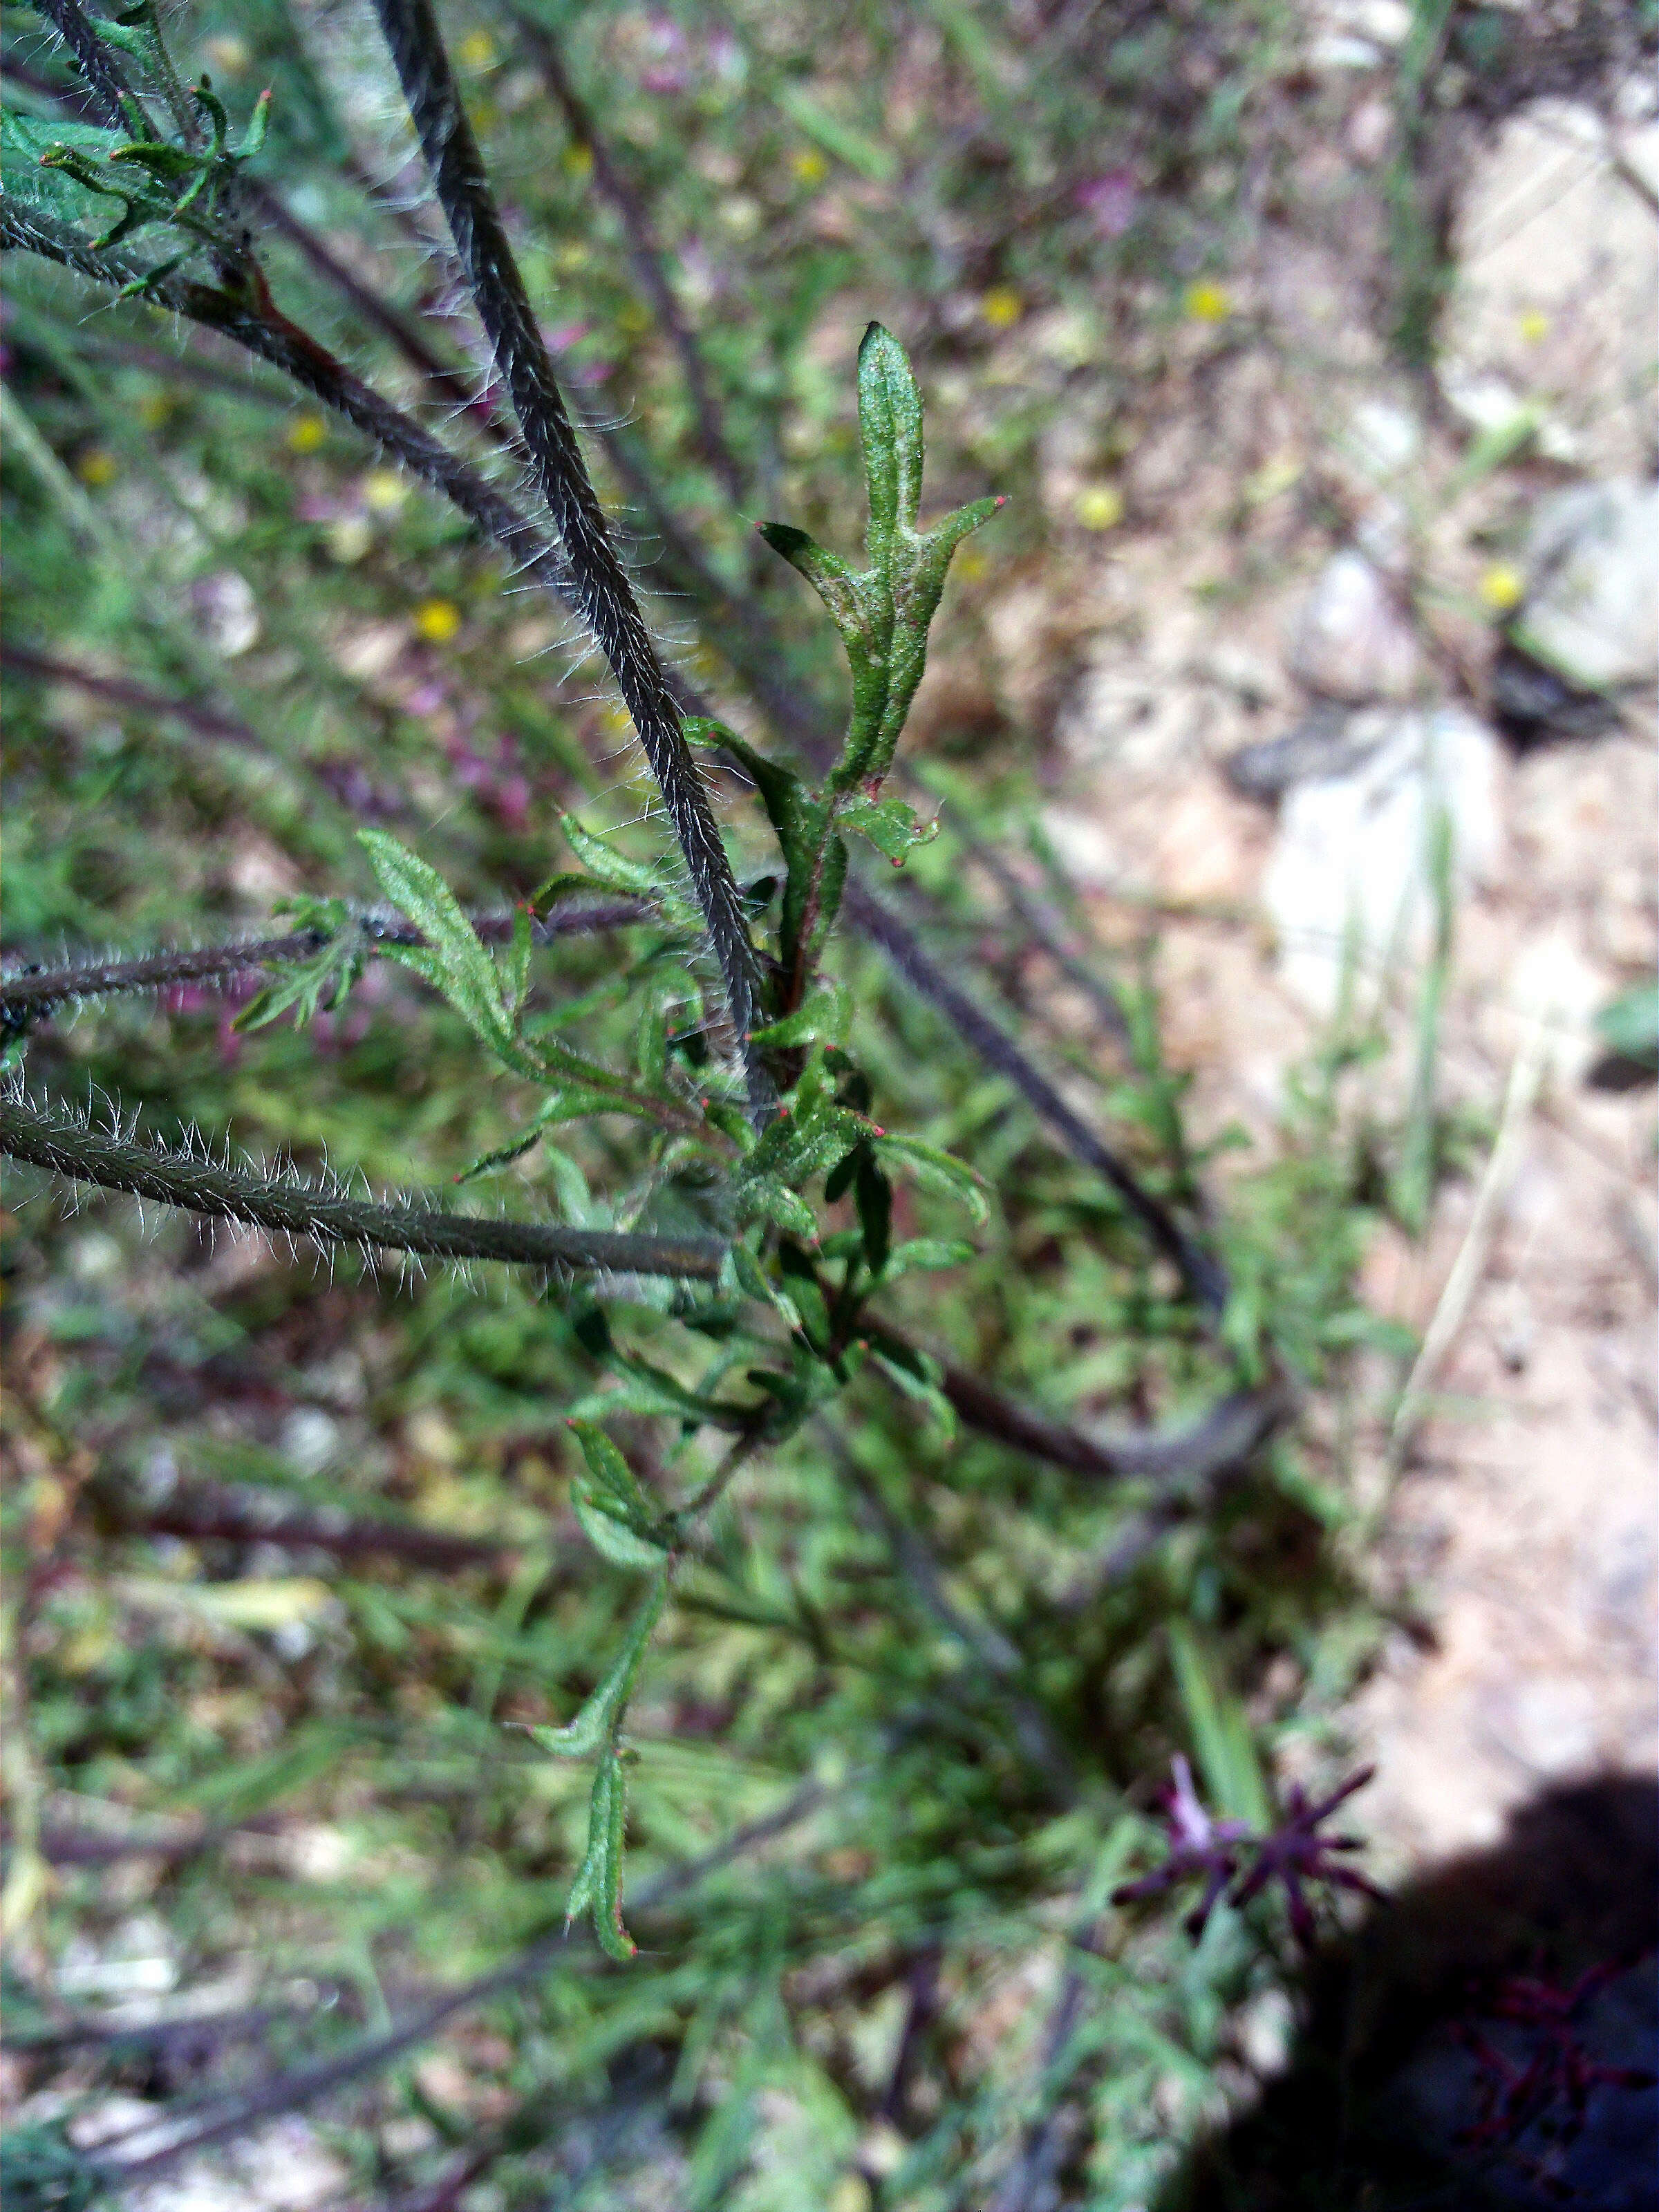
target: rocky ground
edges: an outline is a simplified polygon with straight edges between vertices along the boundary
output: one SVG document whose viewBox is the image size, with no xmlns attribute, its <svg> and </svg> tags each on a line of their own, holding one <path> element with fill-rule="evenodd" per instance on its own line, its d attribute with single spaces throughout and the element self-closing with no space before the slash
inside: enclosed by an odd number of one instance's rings
<svg viewBox="0 0 1659 2212">
<path fill-rule="evenodd" d="M 1332 64 L 1353 77 L 1340 143 L 1310 149 L 1297 222 L 1264 228 L 1232 310 L 1249 334 L 1200 359 L 1126 461 L 1126 518 L 992 610 L 993 680 L 1031 714 L 1051 693 L 1060 758 L 1046 824 L 1107 941 L 1128 942 L 1156 914 L 1172 1059 L 1194 1071 L 1200 1135 L 1236 1122 L 1270 1143 L 1285 1079 L 1335 1016 L 1382 1009 L 1390 1048 L 1352 1078 L 1351 1110 L 1384 1121 L 1406 1109 L 1437 915 L 1432 823 L 1449 824 L 1449 974 L 1434 1073 L 1439 1107 L 1485 1124 L 1486 1138 L 1417 1242 L 1385 1229 L 1367 1261 L 1374 1305 L 1436 1343 L 1416 1422 L 1362 1424 L 1352 1442 L 1358 1480 L 1376 1486 L 1379 1579 L 1417 1611 L 1352 1710 L 1354 1745 L 1380 1769 L 1366 1808 L 1381 1859 L 1396 1874 L 1498 1839 L 1510 1809 L 1562 1778 L 1654 1764 L 1654 1094 L 1598 1063 L 1596 1011 L 1653 969 L 1655 768 L 1650 723 L 1659 548 L 1652 439 L 1655 204 L 1659 139 L 1641 82 L 1627 87 L 1613 124 L 1570 100 L 1541 100 L 1462 143 L 1444 358 L 1418 383 L 1389 368 L 1364 311 L 1384 247 L 1369 174 L 1391 119 L 1377 105 L 1359 41 Z M 1046 495 L 1088 513 L 1056 434 Z"/>
</svg>

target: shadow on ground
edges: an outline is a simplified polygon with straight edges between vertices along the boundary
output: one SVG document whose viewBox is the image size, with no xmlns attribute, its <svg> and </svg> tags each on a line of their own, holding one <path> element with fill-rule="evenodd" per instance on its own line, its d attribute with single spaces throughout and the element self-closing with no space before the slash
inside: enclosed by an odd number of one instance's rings
<svg viewBox="0 0 1659 2212">
<path fill-rule="evenodd" d="M 1565 2205 L 1586 2212 L 1652 2212 L 1659 2204 L 1659 2094 L 1607 2078 L 1602 2069 L 1651 2073 L 1659 2044 L 1654 1952 L 1659 1936 L 1659 1794 L 1651 1778 L 1618 1775 L 1557 1788 L 1519 1809 L 1498 1846 L 1448 1863 L 1401 1889 L 1346 1943 L 1316 1962 L 1308 1979 L 1304 2027 L 1284 2071 L 1252 2112 L 1200 2147 L 1158 2204 L 1158 2212 L 1467 2212 Z M 1493 2092 L 1527 2105 L 1513 2086 L 1529 2069 L 1542 2104 L 1527 2124 L 1506 2127 L 1492 2109 Z M 1537 2016 L 1551 2008 L 1536 1984 L 1570 1991 L 1590 1969 L 1601 1969 L 1558 2033 Z M 1486 2142 L 1468 2140 L 1484 2114 L 1497 2121 Z M 1571 2121 L 1574 2080 L 1583 2091 L 1581 2127 Z M 1534 2019 L 1498 2018 L 1505 1990 L 1510 2009 Z"/>
</svg>

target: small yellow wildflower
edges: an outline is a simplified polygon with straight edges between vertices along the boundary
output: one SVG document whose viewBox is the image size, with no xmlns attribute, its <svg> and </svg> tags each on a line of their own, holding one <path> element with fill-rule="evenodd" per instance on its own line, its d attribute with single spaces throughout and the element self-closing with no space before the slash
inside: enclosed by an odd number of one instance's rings
<svg viewBox="0 0 1659 2212">
<path fill-rule="evenodd" d="M 369 550 L 373 541 L 372 528 L 366 517 L 360 514 L 349 514 L 338 518 L 328 526 L 325 540 L 331 558 L 343 565 L 352 565 L 363 558 Z"/>
<path fill-rule="evenodd" d="M 1125 502 L 1121 490 L 1115 485 L 1103 483 L 1088 486 L 1078 496 L 1074 510 L 1077 520 L 1084 528 L 1092 532 L 1106 532 L 1115 526 L 1123 519 Z"/>
<path fill-rule="evenodd" d="M 591 176 L 593 167 L 593 155 L 591 147 L 584 143 L 573 143 L 567 147 L 562 157 L 562 164 L 567 174 L 577 181 L 584 181 Z"/>
<path fill-rule="evenodd" d="M 112 482 L 118 473 L 118 465 L 113 456 L 100 447 L 92 447 L 81 453 L 74 462 L 74 473 L 83 484 L 94 489 L 100 488 Z"/>
<path fill-rule="evenodd" d="M 174 410 L 175 402 L 173 395 L 169 392 L 163 390 L 145 394 L 140 402 L 137 411 L 140 422 L 145 428 L 156 429 L 165 425 Z"/>
<path fill-rule="evenodd" d="M 495 39 L 488 30 L 479 29 L 468 33 L 459 40 L 455 50 L 459 61 L 468 68 L 481 69 L 489 66 L 496 58 L 497 49 Z"/>
<path fill-rule="evenodd" d="M 1517 318 L 1517 329 L 1523 342 L 1528 344 L 1536 344 L 1548 336 L 1552 326 L 1550 317 L 1540 309 L 1533 308 L 1522 312 Z"/>
<path fill-rule="evenodd" d="M 243 40 L 234 35 L 219 35 L 206 40 L 204 50 L 215 71 L 222 76 L 233 77 L 246 70 L 252 58 L 250 49 Z"/>
<path fill-rule="evenodd" d="M 408 487 L 401 476 L 392 469 L 380 468 L 369 471 L 362 482 L 363 503 L 374 513 L 394 514 L 402 509 L 408 497 Z"/>
<path fill-rule="evenodd" d="M 452 601 L 434 598 L 422 603 L 415 610 L 414 623 L 417 634 L 426 642 L 439 646 L 451 642 L 459 632 L 462 621 L 460 611 Z"/>
<path fill-rule="evenodd" d="M 1228 319 L 1233 309 L 1232 299 L 1224 287 L 1211 280 L 1200 280 L 1188 286 L 1184 296 L 1185 313 L 1192 319 L 1205 323 L 1218 324 Z"/>
<path fill-rule="evenodd" d="M 308 454 L 318 451 L 326 441 L 327 427 L 324 418 L 317 414 L 308 412 L 301 415 L 289 428 L 287 441 L 291 450 L 299 454 Z"/>
<path fill-rule="evenodd" d="M 1300 480 L 1304 471 L 1301 462 L 1292 455 L 1284 454 L 1269 460 L 1246 478 L 1242 488 L 1246 502 L 1252 506 L 1265 505 L 1291 489 Z"/>
<path fill-rule="evenodd" d="M 791 167 L 794 178 L 801 184 L 810 186 L 822 183 L 829 174 L 830 166 L 824 155 L 815 149 L 808 148 L 797 152 L 792 158 Z"/>
<path fill-rule="evenodd" d="M 1019 293 L 1012 287 L 1001 286 L 988 290 L 980 300 L 980 315 L 993 330 L 1004 330 L 1012 327 L 1019 321 L 1024 312 L 1024 301 Z"/>
<path fill-rule="evenodd" d="M 1508 613 L 1519 605 L 1524 595 L 1525 586 L 1522 575 L 1512 563 L 1500 561 L 1490 565 L 1480 578 L 1479 590 L 1481 599 L 1489 609 L 1498 614 Z"/>
</svg>

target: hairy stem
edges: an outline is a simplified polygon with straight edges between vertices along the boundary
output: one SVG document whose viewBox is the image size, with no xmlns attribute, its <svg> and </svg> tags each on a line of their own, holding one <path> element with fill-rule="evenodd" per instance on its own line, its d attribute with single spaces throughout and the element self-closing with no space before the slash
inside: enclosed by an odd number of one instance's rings
<svg viewBox="0 0 1659 2212">
<path fill-rule="evenodd" d="M 163 277 L 150 287 L 157 303 L 216 328 L 290 374 L 458 506 L 480 530 L 568 599 L 570 587 L 550 548 L 521 513 L 467 463 L 451 454 L 410 418 L 357 379 L 313 339 L 270 310 L 271 321 L 227 310 L 235 303 L 207 288 Z M 1194 1297 L 1212 1312 L 1225 1304 L 1226 1278 L 1220 1263 L 1188 1237 L 1164 1206 L 1068 1106 L 1018 1046 L 939 969 L 908 923 L 853 880 L 843 896 L 842 919 L 877 945 L 916 990 L 938 1007 L 977 1054 L 1013 1081 L 1075 1158 L 1106 1176 L 1161 1249 L 1174 1259 Z M 73 232 L 0 194 L 0 245 L 33 250 L 118 289 L 144 272 L 114 252 L 99 252 Z M 829 757 L 811 714 L 774 684 L 763 687 L 750 677 L 757 696 L 812 759 Z M 744 602 L 747 627 L 756 645 L 766 643 L 770 630 L 759 610 Z M 678 688 L 679 711 L 707 712 L 707 704 L 683 683 Z M 759 661 L 764 654 L 744 653 L 745 661 Z"/>
<path fill-rule="evenodd" d="M 102 125 L 119 129 L 125 125 L 122 99 L 133 97 L 112 52 L 77 0 L 38 0 L 41 13 L 47 17 L 73 58 L 86 82 L 88 100 Z"/>
<path fill-rule="evenodd" d="M 0 1099 L 0 1153 L 101 1188 L 131 1193 L 209 1216 L 243 1221 L 283 1235 L 447 1259 L 477 1259 L 538 1267 L 718 1279 L 726 1249 L 717 1240 L 578 1231 L 547 1224 L 482 1218 L 331 1195 L 287 1179 L 261 1176 L 59 1121 L 14 1096 Z"/>
<path fill-rule="evenodd" d="M 235 975 L 311 957 L 330 940 L 326 930 L 311 929 L 286 935 L 143 956 L 129 960 L 23 969 L 0 977 L 0 1018 L 48 1012 L 58 1005 L 91 998 L 160 989 L 183 983 L 216 981 Z M 624 927 L 653 918 L 654 909 L 643 899 L 617 898 L 594 903 L 562 905 L 532 923 L 532 939 L 538 943 Z M 362 949 L 371 954 L 384 947 L 419 945 L 425 941 L 412 924 L 378 916 L 369 917 Z M 517 918 L 510 912 L 471 916 L 472 928 L 483 942 L 509 943 Z"/>
<path fill-rule="evenodd" d="M 663 795 L 723 977 L 736 1042 L 745 1068 L 751 1116 L 762 1123 L 776 1109 L 771 1079 L 747 1039 L 757 1018 L 757 966 L 736 885 L 702 778 L 684 738 L 678 710 L 586 471 L 449 64 L 430 0 L 377 0 L 377 12 L 442 207 L 523 433 L 531 463 L 568 565 L 571 594 L 610 665 Z"/>
</svg>

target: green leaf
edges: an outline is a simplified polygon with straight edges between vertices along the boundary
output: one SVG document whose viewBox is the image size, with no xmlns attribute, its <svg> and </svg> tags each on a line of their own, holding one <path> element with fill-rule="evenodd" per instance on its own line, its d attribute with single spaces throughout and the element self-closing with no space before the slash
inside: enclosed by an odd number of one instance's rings
<svg viewBox="0 0 1659 2212">
<path fill-rule="evenodd" d="M 837 827 L 860 834 L 894 865 L 901 865 L 915 848 L 932 842 L 939 834 L 937 818 L 923 825 L 908 805 L 896 799 L 879 801 L 855 796 L 841 805 L 836 817 Z"/>
<path fill-rule="evenodd" d="M 628 1522 L 611 1511 L 607 1503 L 576 1489 L 572 1494 L 572 1508 L 580 1527 L 597 1551 L 611 1564 L 633 1571 L 656 1571 L 664 1566 L 667 1555 L 665 1546 L 640 1534 Z"/>
<path fill-rule="evenodd" d="M 526 1731 L 539 1747 L 558 1757 L 591 1757 L 613 1738 L 623 1716 L 641 1662 L 665 1603 L 669 1583 L 665 1572 L 659 1571 L 628 1629 L 622 1646 L 602 1679 L 569 1723 L 562 1728 L 531 1727 Z"/>
<path fill-rule="evenodd" d="M 975 1248 L 965 1242 L 920 1238 L 908 1240 L 894 1249 L 885 1264 L 884 1280 L 890 1283 L 909 1272 L 944 1270 L 970 1262 L 975 1256 Z"/>
<path fill-rule="evenodd" d="M 1595 1017 L 1595 1028 L 1609 1050 L 1624 1059 L 1650 1067 L 1659 1065 L 1659 983 L 1647 981 L 1637 986 L 1605 1005 Z"/>
<path fill-rule="evenodd" d="M 902 347 L 882 325 L 872 321 L 866 331 L 858 355 L 859 414 L 869 503 L 868 551 L 872 568 L 881 572 L 889 558 L 896 528 L 914 530 L 919 514 L 923 462 L 923 416 L 920 393 Z"/>
<path fill-rule="evenodd" d="M 1195 1632 L 1186 1621 L 1174 1620 L 1169 1626 L 1170 1649 L 1179 1693 L 1192 1735 L 1193 1747 L 1212 1802 L 1225 1817 L 1245 1820 L 1259 1830 L 1267 1828 L 1269 1819 L 1265 1785 L 1248 1723 L 1237 1701 L 1217 1686 Z"/>
<path fill-rule="evenodd" d="M 750 1032 L 750 1042 L 767 1049 L 798 1047 L 822 1040 L 843 1045 L 850 1025 L 852 1009 L 850 995 L 840 984 L 831 984 L 812 993 L 799 1007 L 776 1022 Z"/>
<path fill-rule="evenodd" d="M 848 644 L 867 645 L 871 629 L 868 609 L 859 592 L 856 580 L 845 560 L 821 545 L 807 533 L 783 523 L 764 522 L 757 526 L 763 540 L 801 574 L 817 592 Z"/>
<path fill-rule="evenodd" d="M 878 1155 L 915 1182 L 956 1198 L 967 1206 L 977 1226 L 989 1218 L 984 1180 L 974 1170 L 948 1153 L 907 1135 L 884 1134 L 873 1140 Z"/>
<path fill-rule="evenodd" d="M 559 819 L 565 838 L 593 878 L 608 890 L 632 896 L 660 897 L 663 888 L 658 872 L 652 866 L 626 858 L 597 834 L 588 831 L 573 815 L 562 814 Z"/>
<path fill-rule="evenodd" d="M 776 1176 L 763 1172 L 744 1176 L 733 1193 L 749 1215 L 762 1214 L 791 1234 L 810 1242 L 816 1237 L 817 1224 L 810 1206 Z"/>
<path fill-rule="evenodd" d="M 885 775 L 926 665 L 927 635 L 956 545 L 1003 504 L 991 498 L 964 507 L 922 535 L 917 532 L 924 455 L 921 398 L 902 349 L 889 331 L 872 322 L 860 347 L 858 374 L 860 421 L 869 502 L 868 568 L 860 574 L 798 529 L 775 522 L 762 526 L 765 540 L 803 574 L 823 599 L 844 638 L 853 682 L 853 711 L 841 761 L 830 781 L 837 793 L 865 786 L 870 797 Z M 877 823 L 878 842 L 889 832 L 885 822 Z"/>
<path fill-rule="evenodd" d="M 942 1373 L 936 1363 L 918 1348 L 890 1337 L 877 1325 L 866 1325 L 862 1331 L 875 1361 L 893 1383 L 906 1395 L 926 1408 L 947 1440 L 955 1436 L 957 1415 L 942 1388 Z"/>
<path fill-rule="evenodd" d="M 9 106 L 0 109 L 0 176 L 5 189 L 27 204 L 73 225 L 106 220 L 106 210 L 100 206 L 97 189 L 80 182 L 58 165 L 44 166 L 46 155 L 60 147 L 70 149 L 90 162 L 106 158 L 125 140 L 126 134 L 76 122 L 41 119 Z"/>
<path fill-rule="evenodd" d="M 357 833 L 385 894 L 412 921 L 426 939 L 428 961 L 406 960 L 404 963 L 427 974 L 484 1043 L 512 1066 L 525 1057 L 516 1048 L 513 1024 L 502 997 L 497 969 L 447 884 L 435 870 L 385 832 L 366 829 Z M 386 948 L 400 955 L 410 948 Z"/>
<path fill-rule="evenodd" d="M 600 1756 L 591 1796 L 587 1847 L 567 1902 L 567 1927 L 584 1911 L 589 1913 L 600 1948 L 621 1964 L 635 1957 L 636 1948 L 623 1926 L 621 1911 L 623 1865 L 625 1833 L 625 1785 L 623 1757 L 612 1747 Z"/>
<path fill-rule="evenodd" d="M 787 80 L 777 88 L 775 96 L 778 105 L 797 126 L 826 151 L 872 182 L 886 185 L 896 180 L 900 166 L 893 151 L 841 119 L 802 86 Z"/>
<path fill-rule="evenodd" d="M 891 1184 L 882 1172 L 868 1144 L 859 1147 L 854 1179 L 855 1203 L 861 1229 L 865 1259 L 872 1273 L 881 1273 L 890 1256 L 892 1200 Z"/>
</svg>

